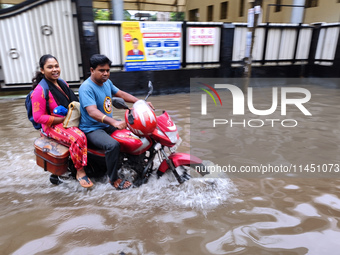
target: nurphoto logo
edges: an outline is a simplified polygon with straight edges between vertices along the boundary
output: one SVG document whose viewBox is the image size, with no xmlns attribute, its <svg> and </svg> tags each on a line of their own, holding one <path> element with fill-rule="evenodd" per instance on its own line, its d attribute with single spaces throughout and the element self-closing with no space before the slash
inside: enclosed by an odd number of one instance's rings
<svg viewBox="0 0 340 255">
<path fill-rule="evenodd" d="M 218 106 L 215 95 L 219 101 L 221 107 L 223 105 L 221 97 L 222 93 L 231 93 L 232 97 L 232 116 L 245 116 L 245 102 L 246 98 L 242 90 L 237 86 L 229 84 L 216 84 L 213 86 L 203 83 L 199 83 L 205 87 L 200 89 L 206 93 L 201 94 L 201 115 L 207 115 L 207 96 L 208 94 L 216 106 Z M 301 87 L 280 87 L 281 116 L 287 116 L 287 105 L 293 105 L 299 109 L 305 116 L 312 116 L 309 110 L 304 106 L 311 98 L 311 94 L 309 90 Z M 213 118 L 213 127 L 220 125 L 230 125 L 230 127 L 236 126 L 261 127 L 265 125 L 270 125 L 274 127 L 276 123 L 280 123 L 284 127 L 294 127 L 298 125 L 297 120 L 293 119 L 251 119 L 247 120 L 245 119 L 236 121 L 232 119 L 219 119 Z M 277 111 L 279 104 L 279 99 L 278 87 L 272 87 L 272 103 L 269 109 L 256 109 L 253 102 L 253 87 L 247 87 L 247 102 L 248 110 L 255 115 L 264 116 L 270 115 Z M 304 95 L 300 98 L 290 98 L 288 94 L 293 94 L 291 93 Z M 215 89 L 223 89 L 218 93 Z"/>
</svg>

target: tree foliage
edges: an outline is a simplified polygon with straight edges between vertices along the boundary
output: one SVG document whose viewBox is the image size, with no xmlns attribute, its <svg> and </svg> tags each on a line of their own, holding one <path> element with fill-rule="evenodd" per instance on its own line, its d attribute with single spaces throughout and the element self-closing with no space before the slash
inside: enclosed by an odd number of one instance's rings
<svg viewBox="0 0 340 255">
<path fill-rule="evenodd" d="M 97 20 L 110 20 L 112 15 L 111 16 L 111 11 L 107 9 L 94 9 L 94 19 Z"/>
<path fill-rule="evenodd" d="M 185 19 L 185 13 L 183 12 L 171 12 L 170 15 L 170 21 L 184 21 Z"/>
<path fill-rule="evenodd" d="M 97 20 L 111 20 L 112 18 L 112 10 L 104 9 L 94 9 L 94 19 Z M 134 19 L 131 19 L 131 14 L 126 10 L 123 11 L 124 19 L 124 20 L 129 21 Z"/>
</svg>

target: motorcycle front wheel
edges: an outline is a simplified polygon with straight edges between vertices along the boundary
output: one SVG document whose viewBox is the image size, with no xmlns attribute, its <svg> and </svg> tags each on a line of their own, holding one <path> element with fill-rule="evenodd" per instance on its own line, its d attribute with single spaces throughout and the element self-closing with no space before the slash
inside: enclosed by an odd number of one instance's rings
<svg viewBox="0 0 340 255">
<path fill-rule="evenodd" d="M 199 164 L 201 165 L 194 166 L 180 165 L 176 167 L 176 171 L 180 174 L 179 175 L 186 179 L 195 178 L 201 178 L 205 176 L 207 174 L 209 174 L 210 173 L 204 170 L 206 170 L 203 165 Z"/>
</svg>

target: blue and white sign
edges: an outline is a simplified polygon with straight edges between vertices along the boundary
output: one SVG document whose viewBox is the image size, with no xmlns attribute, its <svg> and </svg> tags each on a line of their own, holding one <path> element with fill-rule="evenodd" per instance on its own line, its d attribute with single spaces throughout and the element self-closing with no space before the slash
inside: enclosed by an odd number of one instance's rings
<svg viewBox="0 0 340 255">
<path fill-rule="evenodd" d="M 158 70 L 162 70 L 179 69 L 181 62 L 181 46 L 182 24 L 178 22 L 140 22 L 140 32 L 142 43 L 141 47 L 144 51 L 143 56 L 141 54 L 137 60 L 137 56 L 131 56 L 127 55 L 126 58 L 125 67 L 126 71 L 135 71 Z"/>
</svg>

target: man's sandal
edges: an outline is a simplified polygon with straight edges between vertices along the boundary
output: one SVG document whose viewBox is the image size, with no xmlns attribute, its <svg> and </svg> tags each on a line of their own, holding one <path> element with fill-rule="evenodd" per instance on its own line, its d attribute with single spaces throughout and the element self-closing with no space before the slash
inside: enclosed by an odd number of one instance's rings
<svg viewBox="0 0 340 255">
<path fill-rule="evenodd" d="M 132 183 L 126 180 L 118 179 L 115 181 L 113 186 L 118 190 L 128 189 L 132 187 Z"/>
<path fill-rule="evenodd" d="M 89 177 L 85 175 L 85 176 L 77 178 L 77 179 L 82 187 L 87 188 L 91 188 L 93 185 L 92 181 L 88 178 Z M 82 181 L 84 181 L 88 184 L 82 184 L 81 180 Z"/>
</svg>

